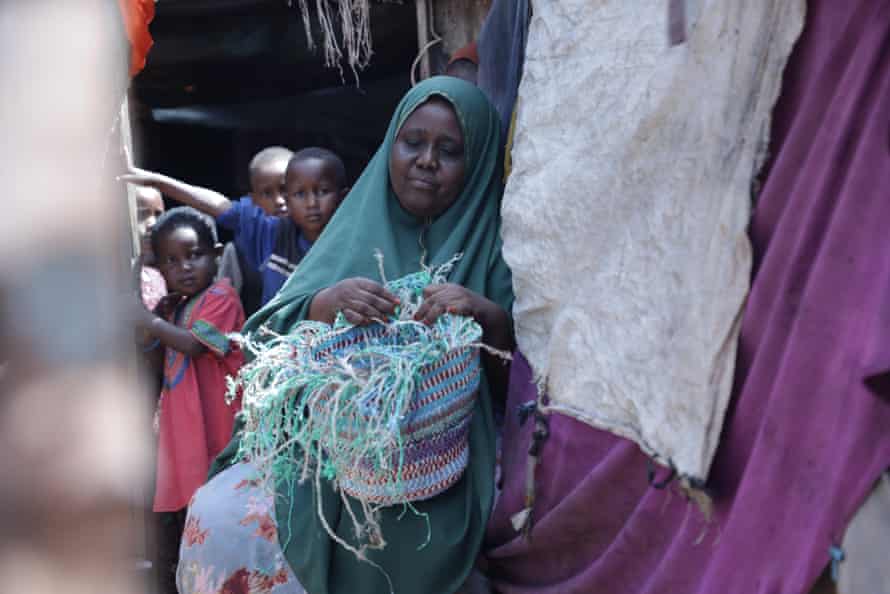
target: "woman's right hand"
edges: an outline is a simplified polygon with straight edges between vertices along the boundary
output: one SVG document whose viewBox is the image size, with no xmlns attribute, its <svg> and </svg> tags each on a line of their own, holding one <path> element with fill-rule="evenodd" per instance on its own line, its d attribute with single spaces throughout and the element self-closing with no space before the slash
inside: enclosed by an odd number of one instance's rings
<svg viewBox="0 0 890 594">
<path fill-rule="evenodd" d="M 349 322 L 356 325 L 364 325 L 385 320 L 394 313 L 399 302 L 398 298 L 379 283 L 365 278 L 356 277 L 343 280 L 319 292 L 315 297 L 310 307 L 310 319 L 332 323 L 337 313 L 341 311 Z"/>
</svg>

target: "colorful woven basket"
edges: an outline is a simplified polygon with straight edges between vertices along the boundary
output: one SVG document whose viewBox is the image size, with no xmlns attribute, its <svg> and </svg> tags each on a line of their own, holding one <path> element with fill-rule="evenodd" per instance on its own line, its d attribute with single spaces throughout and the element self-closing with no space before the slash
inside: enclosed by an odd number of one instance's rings
<svg viewBox="0 0 890 594">
<path fill-rule="evenodd" d="M 467 467 L 469 452 L 469 430 L 481 373 L 480 352 L 482 329 L 472 318 L 444 314 L 431 327 L 413 320 L 413 314 L 422 302 L 423 288 L 433 282 L 442 282 L 448 267 L 426 270 L 386 283 L 386 287 L 399 297 L 401 305 L 395 316 L 385 324 L 352 327 L 341 314 L 333 325 L 312 321 L 299 322 L 284 336 L 265 331 L 261 341 L 241 336 L 242 343 L 254 356 L 231 383 L 230 392 L 242 391 L 245 427 L 241 441 L 241 456 L 251 460 L 272 481 L 329 480 L 335 488 L 361 502 L 367 523 L 375 526 L 375 509 L 434 497 L 458 481 Z M 383 542 L 379 532 L 372 541 Z"/>
<path fill-rule="evenodd" d="M 329 454 L 329 459 L 338 461 L 334 470 L 342 490 L 356 499 L 385 506 L 427 499 L 444 491 L 459 480 L 467 465 L 469 453 L 468 437 L 471 417 L 480 380 L 480 355 L 477 347 L 465 347 L 449 351 L 435 361 L 416 370 L 415 388 L 407 407 L 407 413 L 398 421 L 401 440 L 375 456 L 359 456 L 350 460 Z M 321 342 L 313 351 L 315 361 L 341 361 L 361 352 L 365 361 L 351 360 L 359 377 L 374 365 L 375 357 L 410 344 L 418 338 L 415 326 L 402 326 L 394 332 L 381 324 L 355 327 Z M 362 428 L 353 421 L 371 421 L 358 416 L 339 422 L 337 442 L 344 443 L 354 439 Z M 374 390 L 357 389 L 352 398 L 362 402 L 371 416 L 377 414 Z M 330 406 L 330 400 L 320 399 L 315 401 L 318 408 Z M 317 409 L 312 413 L 319 415 L 325 413 Z"/>
</svg>

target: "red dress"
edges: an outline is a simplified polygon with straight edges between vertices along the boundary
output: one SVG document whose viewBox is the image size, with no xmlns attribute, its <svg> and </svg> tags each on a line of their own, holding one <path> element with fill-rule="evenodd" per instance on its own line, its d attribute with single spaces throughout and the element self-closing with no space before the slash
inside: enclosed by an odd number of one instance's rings
<svg viewBox="0 0 890 594">
<path fill-rule="evenodd" d="M 237 294 L 228 280 L 222 278 L 178 308 L 174 318 L 177 325 L 190 330 L 194 337 L 208 347 L 206 352 L 194 358 L 168 348 L 165 357 L 164 382 L 161 394 L 156 492 L 153 509 L 158 513 L 184 509 L 197 488 L 205 483 L 210 463 L 230 440 L 235 415 L 240 409 L 240 397 L 230 405 L 226 403 L 226 376 L 235 375 L 243 363 L 243 355 L 225 335 L 241 330 L 245 320 L 244 312 Z"/>
</svg>

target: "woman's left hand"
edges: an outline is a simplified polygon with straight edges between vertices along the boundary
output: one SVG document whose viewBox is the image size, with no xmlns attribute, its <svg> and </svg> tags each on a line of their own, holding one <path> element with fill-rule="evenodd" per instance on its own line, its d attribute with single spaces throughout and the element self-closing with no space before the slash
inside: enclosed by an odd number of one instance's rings
<svg viewBox="0 0 890 594">
<path fill-rule="evenodd" d="M 414 319 L 431 326 L 442 315 L 446 313 L 471 317 L 482 323 L 482 313 L 488 300 L 472 291 L 460 285 L 449 283 L 426 286 L 423 294 L 424 300 L 415 314 Z"/>
<path fill-rule="evenodd" d="M 483 331 L 482 341 L 489 346 L 502 351 L 510 352 L 516 347 L 508 312 L 501 306 L 485 297 L 459 285 L 448 283 L 427 286 L 424 291 L 424 299 L 414 316 L 415 320 L 431 325 L 442 315 L 446 313 L 471 317 L 478 322 Z M 504 359 L 490 353 L 484 353 L 483 358 L 492 388 L 502 400 L 505 397 L 509 368 L 504 365 Z"/>
</svg>

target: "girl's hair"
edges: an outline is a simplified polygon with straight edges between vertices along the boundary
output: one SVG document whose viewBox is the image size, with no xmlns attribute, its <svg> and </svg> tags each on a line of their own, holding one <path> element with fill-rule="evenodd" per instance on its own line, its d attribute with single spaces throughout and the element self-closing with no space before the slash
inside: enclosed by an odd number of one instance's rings
<svg viewBox="0 0 890 594">
<path fill-rule="evenodd" d="M 215 224 L 210 217 L 193 208 L 183 206 L 170 209 L 160 216 L 152 229 L 151 238 L 152 248 L 155 254 L 159 253 L 160 238 L 178 228 L 185 227 L 193 229 L 198 236 L 200 244 L 211 249 L 217 245 L 217 236 Z"/>
</svg>

